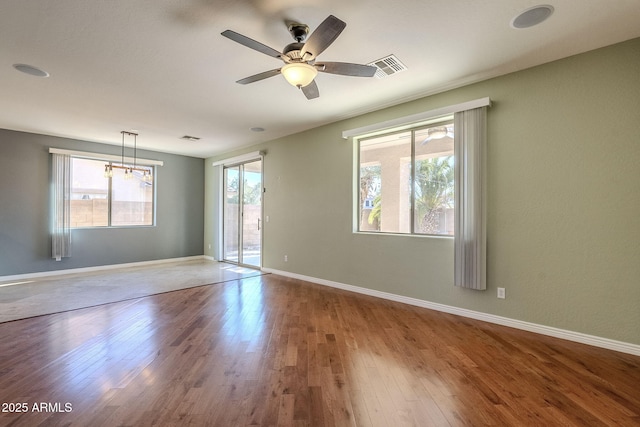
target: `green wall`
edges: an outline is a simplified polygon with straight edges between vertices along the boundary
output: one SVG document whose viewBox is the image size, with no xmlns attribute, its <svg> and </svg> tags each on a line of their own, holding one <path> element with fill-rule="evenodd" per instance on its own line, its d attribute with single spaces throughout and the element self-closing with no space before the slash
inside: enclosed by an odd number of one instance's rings
<svg viewBox="0 0 640 427">
<path fill-rule="evenodd" d="M 271 218 L 264 228 L 264 267 L 357 286 L 640 345 L 640 96 L 640 38 L 630 41 L 335 123 L 229 154 L 265 149 L 265 214 Z M 352 206 L 353 142 L 341 139 L 342 131 L 488 96 L 494 102 L 488 113 L 488 290 L 474 291 L 453 287 L 453 241 L 449 238 L 353 234 Z M 210 255 L 215 255 L 216 229 L 216 191 L 220 184 L 211 162 L 226 156 L 206 159 L 206 241 L 214 242 Z M 496 287 L 506 287 L 506 300 L 496 299 Z"/>
</svg>

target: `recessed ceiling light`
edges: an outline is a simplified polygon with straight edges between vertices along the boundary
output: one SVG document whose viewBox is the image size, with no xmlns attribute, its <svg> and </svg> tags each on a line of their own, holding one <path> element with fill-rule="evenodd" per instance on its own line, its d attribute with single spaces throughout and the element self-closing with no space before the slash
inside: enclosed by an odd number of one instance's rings
<svg viewBox="0 0 640 427">
<path fill-rule="evenodd" d="M 254 132 L 261 132 L 265 131 L 265 129 L 261 127 L 252 127 L 250 130 Z"/>
<path fill-rule="evenodd" d="M 550 17 L 554 11 L 554 7 L 550 5 L 538 5 L 525 10 L 515 17 L 511 22 L 511 27 L 517 29 L 523 29 L 532 27 L 541 23 Z"/>
<path fill-rule="evenodd" d="M 23 73 L 38 77 L 49 77 L 50 75 L 49 73 L 36 67 L 30 65 L 24 64 L 13 64 L 13 67 L 17 70 Z"/>
</svg>

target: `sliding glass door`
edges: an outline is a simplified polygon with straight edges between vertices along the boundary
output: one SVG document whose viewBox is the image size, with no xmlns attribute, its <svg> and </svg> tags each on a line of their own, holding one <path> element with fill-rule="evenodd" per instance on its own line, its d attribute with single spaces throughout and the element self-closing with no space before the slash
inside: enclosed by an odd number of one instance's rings
<svg viewBox="0 0 640 427">
<path fill-rule="evenodd" d="M 223 260 L 249 266 L 261 267 L 262 207 L 262 160 L 254 160 L 248 162 L 224 168 L 224 253 Z"/>
</svg>

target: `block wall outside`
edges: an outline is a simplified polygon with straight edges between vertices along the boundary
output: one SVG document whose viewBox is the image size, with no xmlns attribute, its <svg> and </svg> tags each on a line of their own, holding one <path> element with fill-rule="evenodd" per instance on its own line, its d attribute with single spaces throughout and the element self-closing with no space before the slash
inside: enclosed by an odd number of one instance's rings
<svg viewBox="0 0 640 427">
<path fill-rule="evenodd" d="M 108 226 L 108 201 L 105 199 L 91 199 L 87 200 L 71 200 L 71 228 L 77 228 L 103 226 Z M 153 225 L 153 204 L 148 202 L 113 201 L 112 225 Z"/>
<path fill-rule="evenodd" d="M 244 210 L 244 222 L 245 226 L 243 230 L 244 248 L 259 248 L 261 240 L 261 232 L 258 228 L 258 220 L 261 219 L 261 205 L 245 205 Z M 237 251 L 238 221 L 238 204 L 228 204 L 225 213 L 225 245 L 228 251 Z M 262 221 L 259 226 L 262 227 Z"/>
</svg>

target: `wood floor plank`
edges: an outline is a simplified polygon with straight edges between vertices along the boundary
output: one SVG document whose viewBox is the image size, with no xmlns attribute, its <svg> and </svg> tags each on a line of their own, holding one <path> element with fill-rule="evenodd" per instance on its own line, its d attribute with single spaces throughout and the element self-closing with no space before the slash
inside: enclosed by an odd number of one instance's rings
<svg viewBox="0 0 640 427">
<path fill-rule="evenodd" d="M 3 402 L 28 403 L 28 413 L 0 412 L 0 426 L 161 426 L 165 425 L 258 426 L 504 426 L 574 425 L 603 426 L 640 426 L 640 357 L 632 356 L 356 294 L 273 275 L 267 275 L 0 324 L 0 394 Z M 56 404 L 70 403 L 72 412 L 54 411 Z M 31 410 L 42 402 L 49 411 Z"/>
</svg>

